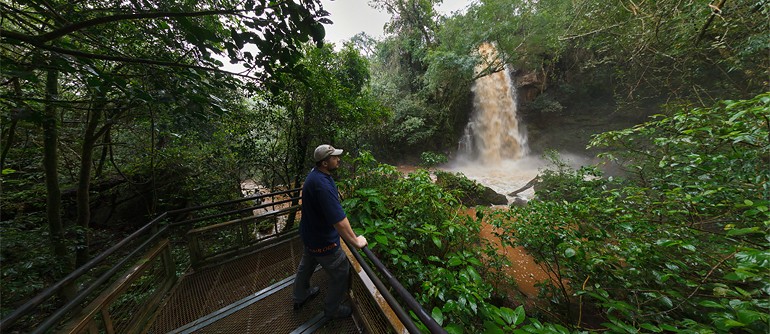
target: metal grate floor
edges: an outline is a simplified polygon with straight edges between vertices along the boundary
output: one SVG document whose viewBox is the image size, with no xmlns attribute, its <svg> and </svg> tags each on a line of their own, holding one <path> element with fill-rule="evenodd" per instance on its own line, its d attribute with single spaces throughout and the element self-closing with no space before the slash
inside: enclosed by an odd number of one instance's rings
<svg viewBox="0 0 770 334">
<path fill-rule="evenodd" d="M 203 333 L 291 333 L 299 328 L 322 312 L 322 302 L 326 291 L 327 277 L 323 270 L 316 271 L 311 280 L 311 284 L 321 287 L 321 293 L 296 313 L 292 308 L 291 297 L 294 279 L 287 279 L 294 275 L 302 253 L 302 245 L 299 238 L 294 238 L 251 255 L 196 272 L 184 276 L 148 329 L 148 333 L 188 332 Z M 352 317 L 328 322 L 314 332 L 318 333 L 361 333 Z M 254 296 L 264 290 L 271 290 L 271 294 L 265 293 Z M 227 316 L 213 317 L 218 312 Z M 244 305 L 237 308 L 233 305 Z"/>
</svg>

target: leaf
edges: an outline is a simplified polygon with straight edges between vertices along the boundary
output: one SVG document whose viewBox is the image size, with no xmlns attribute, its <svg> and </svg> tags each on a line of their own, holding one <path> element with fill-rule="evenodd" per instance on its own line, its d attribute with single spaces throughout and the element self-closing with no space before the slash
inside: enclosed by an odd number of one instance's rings
<svg viewBox="0 0 770 334">
<path fill-rule="evenodd" d="M 488 320 L 484 320 L 484 327 L 485 329 L 483 333 L 486 334 L 504 334 L 504 331 L 495 324 L 495 323 Z"/>
<path fill-rule="evenodd" d="M 568 258 L 574 257 L 576 255 L 576 251 L 572 248 L 567 248 L 564 252 L 565 257 Z"/>
<path fill-rule="evenodd" d="M 646 329 L 652 332 L 658 333 L 663 331 L 662 329 L 658 327 L 648 323 L 645 323 L 640 325 L 641 328 Z"/>
<path fill-rule="evenodd" d="M 725 306 L 719 303 L 713 301 L 707 300 L 703 300 L 705 301 L 702 301 L 698 304 L 704 307 L 719 309 L 725 309 Z"/>
<path fill-rule="evenodd" d="M 518 320 L 518 316 L 515 311 L 509 308 L 505 307 L 501 307 L 500 310 L 500 314 L 501 318 L 505 321 L 505 323 L 509 325 L 513 325 Z"/>
<path fill-rule="evenodd" d="M 750 324 L 757 321 L 762 321 L 763 317 L 767 317 L 768 316 L 764 314 L 759 312 L 748 310 L 738 310 L 736 313 L 738 317 L 738 321 L 742 322 L 740 323 Z"/>
<path fill-rule="evenodd" d="M 748 228 L 730 229 L 727 233 L 728 236 L 737 236 L 754 233 L 760 233 L 759 227 L 752 227 Z"/>
<path fill-rule="evenodd" d="M 311 37 L 312 35 L 314 41 L 318 43 L 322 42 L 325 36 L 325 29 L 322 24 L 320 24 L 316 23 L 311 26 Z"/>
<path fill-rule="evenodd" d="M 526 316 L 524 307 L 521 305 L 515 309 L 515 311 L 516 317 L 514 323 L 514 325 L 518 325 L 522 323 L 525 320 Z"/>
<path fill-rule="evenodd" d="M 673 303 L 669 297 L 665 296 L 661 296 L 660 300 L 666 307 L 671 308 L 673 307 Z"/>
<path fill-rule="evenodd" d="M 442 242 L 440 238 L 436 236 L 432 236 L 432 240 L 435 245 L 439 248 L 443 247 L 442 246 Z"/>
<path fill-rule="evenodd" d="M 728 120 L 729 123 L 732 123 L 737 119 L 744 115 L 749 110 L 743 110 L 739 112 L 730 117 Z"/>
<path fill-rule="evenodd" d="M 463 331 L 462 327 L 456 324 L 450 324 L 443 328 L 450 334 L 461 334 L 464 332 Z"/>
<path fill-rule="evenodd" d="M 437 322 L 439 326 L 442 326 L 444 321 L 444 316 L 442 311 L 438 307 L 434 307 L 431 314 L 432 318 Z"/>
<path fill-rule="evenodd" d="M 735 320 L 729 319 L 724 322 L 724 325 L 729 328 L 740 327 L 744 327 L 747 325 L 745 324 Z"/>
<path fill-rule="evenodd" d="M 375 235 L 375 240 L 380 244 L 387 246 L 389 241 L 388 240 L 386 236 L 382 235 Z"/>
</svg>

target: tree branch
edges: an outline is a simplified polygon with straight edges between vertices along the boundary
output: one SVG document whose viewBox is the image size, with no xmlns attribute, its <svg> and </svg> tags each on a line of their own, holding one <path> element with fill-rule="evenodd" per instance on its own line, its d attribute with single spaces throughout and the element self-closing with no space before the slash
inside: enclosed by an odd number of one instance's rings
<svg viewBox="0 0 770 334">
<path fill-rule="evenodd" d="M 41 35 L 33 36 L 23 34 L 5 29 L 0 29 L 0 36 L 21 41 L 43 43 L 56 39 L 74 32 L 87 28 L 113 22 L 144 19 L 161 18 L 192 17 L 219 15 L 233 15 L 243 12 L 247 12 L 250 10 L 237 10 L 229 9 L 227 10 L 215 10 L 196 12 L 156 12 L 136 13 L 120 14 L 96 18 L 72 24 L 66 25 L 58 29 Z"/>
<path fill-rule="evenodd" d="M 558 40 L 560 41 L 564 41 L 578 38 L 590 35 L 597 33 L 614 28 L 619 26 L 624 23 L 617 23 L 610 26 L 606 27 L 605 27 L 581 34 L 577 35 L 563 37 L 559 37 Z"/>
<path fill-rule="evenodd" d="M 50 51 L 80 58 L 95 59 L 128 63 L 174 67 L 178 67 L 196 69 L 225 74 L 238 76 L 256 80 L 260 80 L 260 78 L 245 74 L 227 71 L 215 68 L 197 65 L 186 64 L 166 61 L 161 61 L 142 58 L 134 58 L 88 53 L 80 51 L 67 49 L 45 45 L 41 43 L 29 43 L 35 46 Z"/>
<path fill-rule="evenodd" d="M 721 13 L 721 11 L 726 1 L 727 0 L 720 0 L 720 2 L 716 5 L 709 5 L 709 7 L 713 9 L 712 13 L 704 25 L 701 29 L 699 34 L 695 42 L 696 45 L 700 42 L 705 35 L 705 33 L 708 28 L 713 21 L 714 18 Z"/>
</svg>

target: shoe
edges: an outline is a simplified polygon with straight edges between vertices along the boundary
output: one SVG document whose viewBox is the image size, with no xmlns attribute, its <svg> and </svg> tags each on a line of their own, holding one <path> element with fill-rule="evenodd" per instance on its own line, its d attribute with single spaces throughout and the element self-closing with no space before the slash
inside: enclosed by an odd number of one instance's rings
<svg viewBox="0 0 770 334">
<path fill-rule="evenodd" d="M 352 309 L 348 306 L 344 305 L 340 305 L 337 309 L 335 313 L 330 316 L 326 314 L 324 316 L 331 319 L 340 319 L 349 317 L 352 313 Z"/>
<path fill-rule="evenodd" d="M 307 302 L 312 299 L 319 294 L 320 288 L 316 286 L 315 287 L 311 287 L 308 291 L 306 298 L 303 301 L 299 302 L 294 302 L 293 307 L 294 310 L 298 310 Z"/>
</svg>

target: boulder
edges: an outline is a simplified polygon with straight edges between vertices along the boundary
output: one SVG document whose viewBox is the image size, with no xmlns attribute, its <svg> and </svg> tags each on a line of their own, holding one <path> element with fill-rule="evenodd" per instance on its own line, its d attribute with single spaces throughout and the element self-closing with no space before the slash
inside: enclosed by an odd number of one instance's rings
<svg viewBox="0 0 770 334">
<path fill-rule="evenodd" d="M 471 194 L 465 194 L 460 200 L 467 206 L 471 207 L 475 206 L 506 205 L 508 204 L 508 200 L 506 196 L 498 193 L 490 188 L 485 186 L 480 186 L 483 187 L 483 191 Z"/>
</svg>

